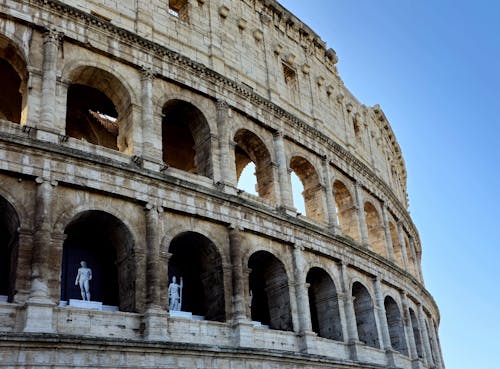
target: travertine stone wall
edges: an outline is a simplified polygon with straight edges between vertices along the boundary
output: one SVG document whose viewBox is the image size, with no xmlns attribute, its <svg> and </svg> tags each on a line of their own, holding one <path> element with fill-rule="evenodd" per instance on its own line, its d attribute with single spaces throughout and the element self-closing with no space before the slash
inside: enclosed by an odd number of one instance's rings
<svg viewBox="0 0 500 369">
<path fill-rule="evenodd" d="M 418 233 L 407 211 L 406 171 L 398 144 L 381 108 L 362 105 L 345 87 L 336 70 L 337 57 L 313 31 L 275 1 L 247 0 L 126 1 L 8 1 L 0 3 L 0 60 L 13 77 L 0 94 L 0 209 L 9 209 L 0 219 L 0 254 L 5 271 L 0 269 L 0 362 L 7 367 L 53 367 L 266 368 L 271 360 L 275 368 L 355 367 L 444 368 L 437 333 L 440 312 L 424 286 L 420 267 L 421 247 Z M 100 271 L 116 296 L 116 307 L 103 311 L 80 309 L 65 305 L 63 293 L 73 281 L 71 259 L 93 257 L 97 285 Z M 168 311 L 168 285 L 172 275 L 181 271 L 186 279 L 186 303 L 201 320 L 179 318 Z M 257 196 L 238 189 L 238 177 L 250 161 L 256 166 Z M 303 183 L 306 214 L 299 214 L 293 205 L 290 175 L 293 170 Z M 76 85 L 100 93 L 110 102 L 94 101 L 85 94 L 67 94 Z M 14 92 L 22 95 L 9 114 L 1 98 Z M 87 127 L 107 132 L 108 145 Z M 89 245 L 73 245 L 76 233 Z M 109 116 L 105 109 L 111 103 L 117 116 Z"/>
</svg>

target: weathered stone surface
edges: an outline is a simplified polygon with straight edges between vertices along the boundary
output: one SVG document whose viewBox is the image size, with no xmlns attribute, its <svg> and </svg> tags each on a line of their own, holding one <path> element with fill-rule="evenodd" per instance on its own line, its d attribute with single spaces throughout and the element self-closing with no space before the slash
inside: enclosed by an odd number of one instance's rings
<svg viewBox="0 0 500 369">
<path fill-rule="evenodd" d="M 0 3 L 0 323 L 0 366 L 11 368 L 277 368 L 444 368 L 438 340 L 439 311 L 422 283 L 420 237 L 407 211 L 406 170 L 399 146 L 381 108 L 362 105 L 344 86 L 336 70 L 337 57 L 312 30 L 274 1 L 249 0 L 103 1 L 8 0 Z M 75 279 L 80 260 L 86 260 L 93 272 L 91 299 L 102 302 L 106 309 L 96 310 L 65 306 L 64 301 L 81 297 Z M 168 313 L 168 286 L 173 275 L 184 278 L 183 307 L 195 318 L 189 319 Z M 306 214 L 298 214 L 293 204 L 290 174 L 293 170 L 303 183 Z M 256 196 L 238 189 L 238 179 L 249 162 L 255 164 Z"/>
</svg>

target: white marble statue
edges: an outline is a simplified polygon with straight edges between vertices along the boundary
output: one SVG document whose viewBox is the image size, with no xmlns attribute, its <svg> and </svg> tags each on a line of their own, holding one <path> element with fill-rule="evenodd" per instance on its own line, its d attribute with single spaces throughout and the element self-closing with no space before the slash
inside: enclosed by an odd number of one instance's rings
<svg viewBox="0 0 500 369">
<path fill-rule="evenodd" d="M 180 285 L 176 283 L 176 278 L 177 277 L 173 276 L 172 281 L 169 286 L 168 290 L 169 300 L 169 307 L 170 311 L 181 311 L 182 305 L 182 293 L 183 283 L 182 276 L 180 280 Z"/>
<path fill-rule="evenodd" d="M 92 270 L 87 267 L 87 263 L 84 261 L 79 262 L 81 266 L 78 270 L 77 276 L 75 281 L 75 285 L 79 285 L 81 293 L 82 300 L 91 301 L 90 288 L 90 281 L 92 278 Z"/>
</svg>

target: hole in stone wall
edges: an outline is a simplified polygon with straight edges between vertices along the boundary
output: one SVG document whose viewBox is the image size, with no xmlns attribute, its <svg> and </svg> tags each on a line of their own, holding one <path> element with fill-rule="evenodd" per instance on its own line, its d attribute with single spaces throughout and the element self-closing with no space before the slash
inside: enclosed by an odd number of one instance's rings
<svg viewBox="0 0 500 369">
<path fill-rule="evenodd" d="M 170 244 L 169 251 L 172 255 L 169 261 L 168 269 L 169 279 L 171 283 L 175 275 L 178 285 L 182 277 L 183 285 L 181 311 L 190 312 L 195 315 L 204 317 L 205 320 L 219 321 L 223 322 L 226 318 L 225 313 L 224 283 L 223 279 L 222 259 L 215 245 L 207 238 L 199 233 L 191 232 L 186 232 L 175 237 Z"/>
<path fill-rule="evenodd" d="M 73 84 L 68 89 L 68 100 L 66 122 L 66 133 L 68 136 L 83 140 L 90 143 L 106 147 L 111 149 L 118 150 L 117 141 L 120 123 L 118 120 L 118 114 L 113 103 L 105 94 L 98 90 L 88 86 L 77 84 Z"/>
<path fill-rule="evenodd" d="M 373 301 L 368 291 L 360 282 L 355 282 L 352 287 L 352 296 L 354 300 L 353 304 L 355 313 L 358 336 L 359 340 L 369 346 L 379 348 L 379 343 L 377 327 L 375 319 Z"/>
<path fill-rule="evenodd" d="M 163 159 L 165 163 L 172 167 L 185 171 L 210 177 L 212 176 L 211 150 L 211 139 L 210 132 L 207 121 L 201 111 L 191 104 L 187 102 L 179 100 L 171 100 L 165 104 L 163 109 L 162 132 Z"/>
<path fill-rule="evenodd" d="M 133 236 L 125 225 L 119 219 L 108 213 L 93 210 L 84 212 L 76 216 L 65 228 L 66 239 L 63 246 L 63 255 L 61 275 L 61 301 L 67 301 L 71 299 L 82 299 L 79 286 L 74 284 L 81 261 L 85 261 L 92 272 L 92 279 L 90 285 L 91 300 L 101 302 L 106 305 L 118 306 L 121 311 L 135 312 L 135 272 L 134 243 Z"/>
<path fill-rule="evenodd" d="M 236 174 L 239 186 L 244 183 L 240 180 L 244 170 L 251 170 L 250 168 L 254 167 L 254 175 L 251 183 L 255 183 L 255 187 L 248 193 L 256 193 L 262 198 L 273 201 L 275 200 L 274 187 L 274 177 L 272 164 L 270 154 L 262 140 L 255 134 L 245 129 L 241 129 L 235 135 L 234 140 L 236 144 L 235 149 L 235 160 Z M 247 183 L 247 189 L 253 184 Z"/>
<path fill-rule="evenodd" d="M 0 295 L 8 298 L 7 301 L 12 302 L 14 297 L 15 275 L 17 262 L 18 248 L 18 238 L 19 218 L 14 208 L 7 200 L 0 196 Z"/>
<path fill-rule="evenodd" d="M 384 305 L 386 313 L 386 318 L 389 330 L 390 339 L 392 348 L 397 351 L 404 355 L 408 355 L 408 351 L 407 349 L 404 330 L 403 321 L 400 311 L 397 304 L 391 296 L 387 296 L 384 301 Z"/>
<path fill-rule="evenodd" d="M 253 321 L 257 321 L 268 326 L 272 329 L 288 331 L 293 331 L 288 282 L 288 278 L 283 264 L 274 256 L 270 253 L 265 251 L 258 251 L 249 258 L 248 266 L 251 270 L 249 277 L 249 287 L 251 294 L 251 317 Z"/>
<path fill-rule="evenodd" d="M 337 293 L 335 286 L 330 276 L 322 269 L 314 267 L 307 274 L 306 282 L 310 284 L 308 291 L 309 297 L 309 302 L 311 315 L 312 329 L 321 337 L 339 341 L 343 341 Z"/>
<path fill-rule="evenodd" d="M 255 174 L 255 165 L 253 162 L 249 162 L 244 168 L 240 174 L 238 180 L 238 189 L 241 189 L 248 193 L 253 195 L 258 196 L 257 178 Z"/>
<path fill-rule="evenodd" d="M 333 189 L 337 213 L 338 221 L 343 233 L 346 235 L 359 242 L 359 231 L 356 210 L 353 197 L 345 185 L 341 181 L 337 180 L 334 182 Z"/>
<path fill-rule="evenodd" d="M 168 13 L 173 16 L 176 17 L 185 22 L 189 22 L 188 1 L 186 0 L 168 0 Z"/>
<path fill-rule="evenodd" d="M 366 223 L 368 230 L 368 235 L 369 241 L 375 252 L 383 256 L 387 256 L 385 240 L 385 236 L 381 221 L 379 214 L 374 205 L 369 202 L 365 202 L 364 208 Z"/>
<path fill-rule="evenodd" d="M 325 222 L 325 217 L 323 203 L 323 187 L 320 182 L 315 168 L 305 159 L 301 157 L 293 156 L 290 162 L 290 168 L 298 177 L 304 189 L 302 193 L 305 209 L 306 216 L 316 221 L 321 222 Z M 292 188 L 294 194 L 298 189 L 293 190 L 293 186 Z"/>
</svg>

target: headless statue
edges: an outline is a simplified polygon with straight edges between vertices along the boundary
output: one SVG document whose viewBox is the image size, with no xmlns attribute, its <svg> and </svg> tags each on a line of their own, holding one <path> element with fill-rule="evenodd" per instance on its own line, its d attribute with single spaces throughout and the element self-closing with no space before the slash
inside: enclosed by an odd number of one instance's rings
<svg viewBox="0 0 500 369">
<path fill-rule="evenodd" d="M 182 277 L 181 280 L 181 285 L 180 285 L 176 283 L 176 279 L 175 275 L 172 279 L 172 281 L 169 286 L 168 290 L 169 300 L 169 310 L 172 311 L 180 311 L 182 306 L 181 295 L 182 297 Z"/>
<path fill-rule="evenodd" d="M 79 285 L 81 293 L 82 300 L 91 301 L 90 288 L 90 281 L 92 278 L 92 273 L 91 269 L 87 267 L 87 263 L 85 261 L 81 261 L 81 266 L 78 270 L 77 276 L 75 281 L 75 285 Z"/>
</svg>

